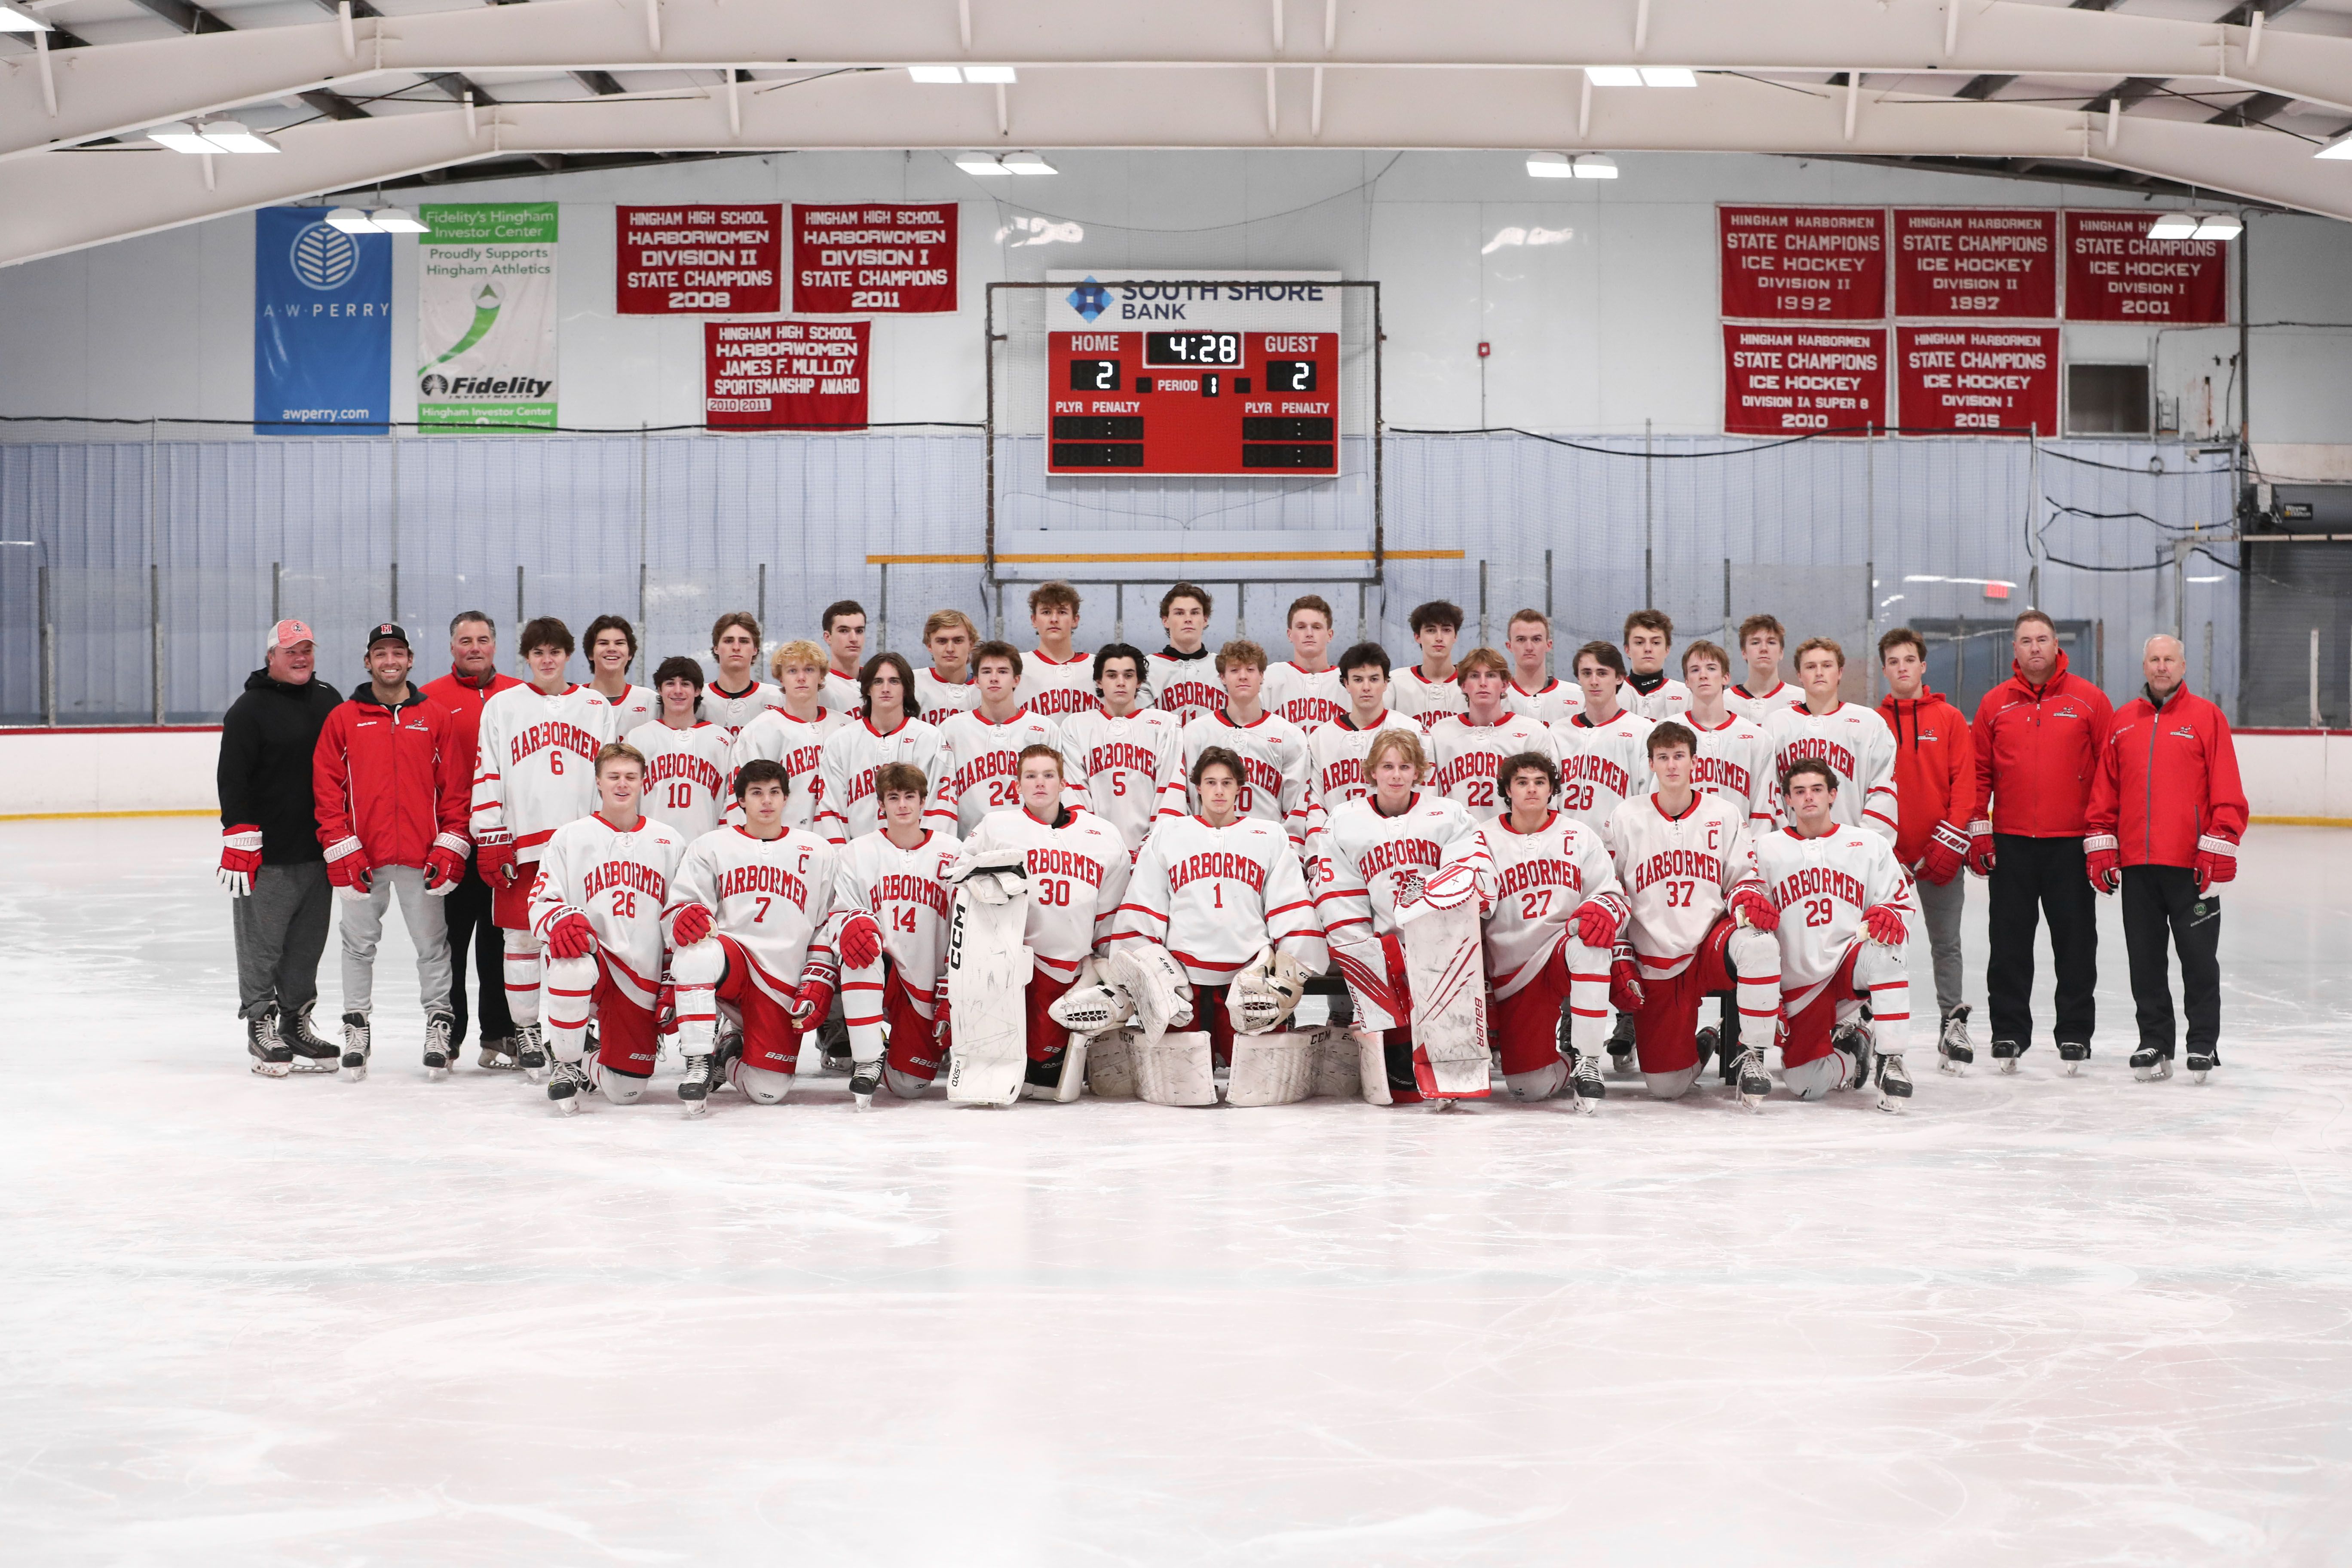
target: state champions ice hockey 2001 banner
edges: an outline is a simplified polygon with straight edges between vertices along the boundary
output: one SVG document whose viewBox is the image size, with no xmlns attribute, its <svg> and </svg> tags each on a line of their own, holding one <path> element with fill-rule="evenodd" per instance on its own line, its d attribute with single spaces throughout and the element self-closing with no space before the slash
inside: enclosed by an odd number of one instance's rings
<svg viewBox="0 0 2352 1568">
<path fill-rule="evenodd" d="M 456 430 L 487 427 L 553 427 L 557 422 L 557 205 L 543 204 L 427 205 L 419 213 L 430 231 L 420 237 L 418 421 L 422 429 Z"/>
<path fill-rule="evenodd" d="M 391 416 L 391 237 L 385 234 L 351 235 L 327 226 L 324 208 L 259 208 L 256 213 L 253 426 L 257 434 L 284 434 L 329 428 L 382 434 Z"/>
</svg>

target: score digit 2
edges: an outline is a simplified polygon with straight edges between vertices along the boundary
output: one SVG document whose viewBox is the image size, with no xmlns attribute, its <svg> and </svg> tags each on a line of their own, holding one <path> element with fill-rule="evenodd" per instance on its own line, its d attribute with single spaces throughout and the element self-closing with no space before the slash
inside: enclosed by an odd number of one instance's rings
<svg viewBox="0 0 2352 1568">
<path fill-rule="evenodd" d="M 1339 333 L 1332 331 L 1049 331 L 1049 474 L 1076 476 L 1128 473 L 1214 476 L 1275 473 L 1300 477 L 1332 477 L 1339 473 Z"/>
</svg>

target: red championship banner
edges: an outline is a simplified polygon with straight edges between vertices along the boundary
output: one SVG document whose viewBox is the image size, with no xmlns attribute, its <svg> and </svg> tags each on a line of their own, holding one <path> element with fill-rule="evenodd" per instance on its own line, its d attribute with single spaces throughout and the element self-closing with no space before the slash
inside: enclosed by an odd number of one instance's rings
<svg viewBox="0 0 2352 1568">
<path fill-rule="evenodd" d="M 1887 218 L 1885 209 L 1725 205 L 1717 208 L 1721 247 L 1721 314 L 1726 318 L 1875 321 L 1885 318 Z"/>
<path fill-rule="evenodd" d="M 1895 314 L 1899 317 L 2054 319 L 2057 315 L 2058 214 L 2053 209 L 1897 209 L 1894 211 Z"/>
<path fill-rule="evenodd" d="M 1970 326 L 1897 328 L 1896 377 L 1902 428 L 1908 432 L 1995 431 L 2055 433 L 2059 406 L 2060 330 L 2055 327 Z"/>
<path fill-rule="evenodd" d="M 868 321 L 814 321 L 791 320 L 752 322 L 706 322 L 706 426 L 713 429 L 803 428 L 807 429 L 860 429 L 867 424 Z"/>
<path fill-rule="evenodd" d="M 957 205 L 793 205 L 793 311 L 800 313 L 950 313 L 957 308 Z"/>
<path fill-rule="evenodd" d="M 2147 212 L 2068 211 L 2065 215 L 2066 275 L 2065 319 L 2084 321 L 2158 321 L 2169 324 L 2222 323 L 2227 321 L 2227 243 L 2212 240 L 2153 240 L 2146 237 L 2154 216 Z"/>
<path fill-rule="evenodd" d="M 782 310 L 782 205 L 616 206 L 615 309 L 619 314 L 772 314 Z"/>
<path fill-rule="evenodd" d="M 1882 327 L 1836 329 L 1831 328 L 1724 325 L 1726 374 L 1725 432 L 1735 435 L 1773 435 L 1828 432 L 1862 435 L 1871 426 L 1886 426 L 1886 331 Z"/>
</svg>

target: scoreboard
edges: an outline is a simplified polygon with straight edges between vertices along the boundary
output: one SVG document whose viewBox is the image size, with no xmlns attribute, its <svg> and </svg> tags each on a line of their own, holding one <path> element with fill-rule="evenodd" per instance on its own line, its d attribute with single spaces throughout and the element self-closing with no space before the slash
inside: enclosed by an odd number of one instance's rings
<svg viewBox="0 0 2352 1568">
<path fill-rule="evenodd" d="M 1047 472 L 1054 475 L 1282 476 L 1332 477 L 1339 472 L 1340 292 L 1328 277 L 1121 273 L 1078 279 L 1067 296 L 1048 295 Z"/>
</svg>

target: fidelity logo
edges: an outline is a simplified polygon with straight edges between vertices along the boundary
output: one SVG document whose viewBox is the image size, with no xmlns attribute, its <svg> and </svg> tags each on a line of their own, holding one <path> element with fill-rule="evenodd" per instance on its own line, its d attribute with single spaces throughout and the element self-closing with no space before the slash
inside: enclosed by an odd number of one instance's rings
<svg viewBox="0 0 2352 1568">
<path fill-rule="evenodd" d="M 532 398 L 543 395 L 552 384 L 551 381 L 525 376 L 498 377 L 463 376 L 453 379 L 436 373 L 428 373 L 420 379 L 419 393 L 427 397 L 495 397 L 510 396 Z"/>
</svg>

